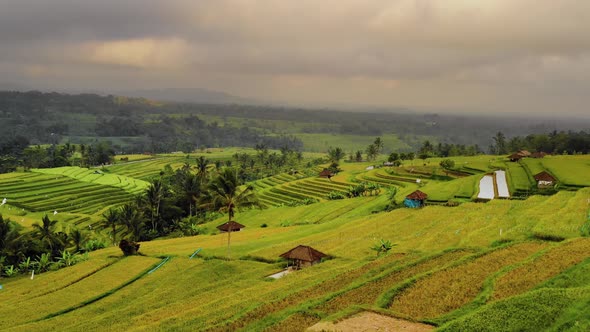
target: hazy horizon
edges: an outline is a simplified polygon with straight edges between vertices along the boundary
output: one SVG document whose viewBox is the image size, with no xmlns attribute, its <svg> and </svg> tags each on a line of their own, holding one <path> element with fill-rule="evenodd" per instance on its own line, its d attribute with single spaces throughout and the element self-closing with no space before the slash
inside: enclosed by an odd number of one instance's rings
<svg viewBox="0 0 590 332">
<path fill-rule="evenodd" d="M 344 107 L 404 108 L 426 112 L 484 114 L 493 116 L 513 113 L 546 117 L 586 117 L 590 97 L 590 42 L 585 33 L 590 27 L 590 3 L 571 0 L 555 1 L 462 0 L 432 1 L 409 0 L 387 1 L 247 1 L 129 0 L 125 1 L 23 0 L 0 0 L 0 82 L 47 90 L 114 91 L 177 88 L 202 88 L 268 103 L 310 107 Z"/>
</svg>

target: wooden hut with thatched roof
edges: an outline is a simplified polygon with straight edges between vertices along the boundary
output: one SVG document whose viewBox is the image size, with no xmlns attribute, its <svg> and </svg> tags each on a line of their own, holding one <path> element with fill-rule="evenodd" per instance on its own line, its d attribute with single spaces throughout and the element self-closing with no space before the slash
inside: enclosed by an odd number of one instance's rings
<svg viewBox="0 0 590 332">
<path fill-rule="evenodd" d="M 427 198 L 427 194 L 419 190 L 417 190 L 406 196 L 406 197 L 405 201 L 404 199 L 404 204 L 406 207 L 415 208 L 424 206 L 424 203 Z"/>
<path fill-rule="evenodd" d="M 540 189 L 548 188 L 553 186 L 556 182 L 557 181 L 552 175 L 545 171 L 543 171 L 539 173 L 535 175 L 534 174 L 534 179 L 537 183 L 537 187 Z"/>
<path fill-rule="evenodd" d="M 243 228 L 245 227 L 245 226 L 241 224 L 234 221 L 230 221 L 216 227 L 218 229 L 223 232 L 234 232 L 239 231 Z"/>
<path fill-rule="evenodd" d="M 329 179 L 334 176 L 334 173 L 328 169 L 323 169 L 319 174 L 320 177 L 328 178 Z"/>
<path fill-rule="evenodd" d="M 308 266 L 311 266 L 320 262 L 322 258 L 329 256 L 311 247 L 302 245 L 298 245 L 298 246 L 280 255 L 280 257 L 285 258 L 293 262 L 293 268 L 297 269 Z"/>
</svg>

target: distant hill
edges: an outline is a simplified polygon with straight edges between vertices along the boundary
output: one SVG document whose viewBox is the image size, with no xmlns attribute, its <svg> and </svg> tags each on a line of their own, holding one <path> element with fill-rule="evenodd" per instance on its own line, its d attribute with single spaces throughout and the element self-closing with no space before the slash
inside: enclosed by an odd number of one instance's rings
<svg viewBox="0 0 590 332">
<path fill-rule="evenodd" d="M 224 92 L 210 90 L 199 88 L 165 88 L 163 89 L 150 89 L 123 91 L 114 92 L 114 94 L 132 97 L 141 97 L 161 101 L 168 101 L 207 104 L 260 104 L 260 102 L 255 100 L 232 95 Z"/>
</svg>

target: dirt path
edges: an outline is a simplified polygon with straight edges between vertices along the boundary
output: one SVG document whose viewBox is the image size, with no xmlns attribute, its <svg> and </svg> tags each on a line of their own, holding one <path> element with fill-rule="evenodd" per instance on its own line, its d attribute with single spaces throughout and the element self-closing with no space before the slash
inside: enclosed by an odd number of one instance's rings
<svg viewBox="0 0 590 332">
<path fill-rule="evenodd" d="M 434 326 L 420 323 L 416 323 L 409 321 L 369 312 L 363 312 L 337 323 L 325 322 L 321 322 L 314 325 L 307 330 L 311 332 L 328 331 L 340 331 L 344 332 L 351 331 L 359 331 L 363 332 L 376 331 L 387 331 L 392 332 L 396 331 L 415 332 L 422 332 L 434 330 Z"/>
</svg>

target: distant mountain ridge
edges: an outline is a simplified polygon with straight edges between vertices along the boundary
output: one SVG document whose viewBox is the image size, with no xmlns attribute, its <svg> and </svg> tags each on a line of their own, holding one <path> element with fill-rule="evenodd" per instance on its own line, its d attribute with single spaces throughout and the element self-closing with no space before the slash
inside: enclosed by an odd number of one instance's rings
<svg viewBox="0 0 590 332">
<path fill-rule="evenodd" d="M 159 101 L 180 102 L 206 104 L 260 104 L 260 102 L 256 100 L 232 95 L 224 92 L 210 90 L 199 88 L 165 88 L 161 89 L 147 89 L 123 91 L 117 91 L 111 92 L 114 94 L 131 97 L 140 97 Z"/>
</svg>

